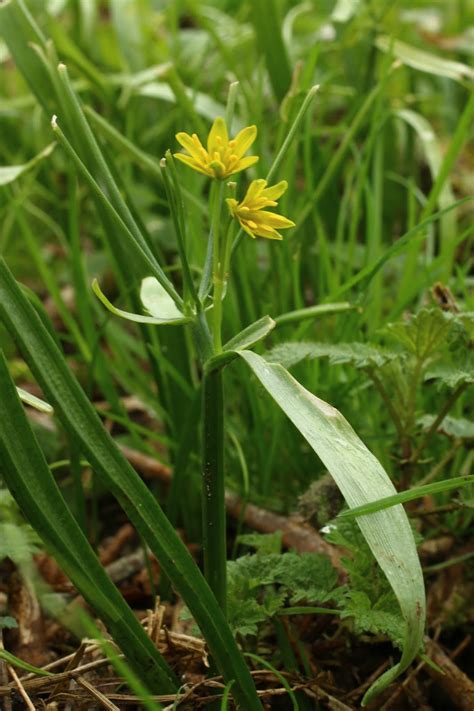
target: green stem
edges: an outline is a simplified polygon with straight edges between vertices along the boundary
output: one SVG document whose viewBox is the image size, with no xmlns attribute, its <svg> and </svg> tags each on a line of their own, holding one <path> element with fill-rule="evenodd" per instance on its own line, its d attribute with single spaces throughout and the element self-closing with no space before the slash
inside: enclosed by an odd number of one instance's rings
<svg viewBox="0 0 474 711">
<path fill-rule="evenodd" d="M 202 490 L 203 525 L 203 552 L 205 577 L 224 614 L 226 613 L 226 562 L 227 558 L 226 535 L 225 487 L 224 472 L 224 420 L 222 371 L 220 369 L 204 374 L 202 407 L 203 411 L 203 431 L 202 454 L 203 469 Z"/>
<path fill-rule="evenodd" d="M 218 188 L 214 190 L 212 208 L 212 228 L 213 250 L 212 270 L 213 278 L 213 337 L 215 352 L 219 354 L 222 350 L 221 326 L 222 318 L 222 301 L 223 287 L 221 249 L 220 241 L 222 204 L 224 184 L 219 181 Z"/>
</svg>

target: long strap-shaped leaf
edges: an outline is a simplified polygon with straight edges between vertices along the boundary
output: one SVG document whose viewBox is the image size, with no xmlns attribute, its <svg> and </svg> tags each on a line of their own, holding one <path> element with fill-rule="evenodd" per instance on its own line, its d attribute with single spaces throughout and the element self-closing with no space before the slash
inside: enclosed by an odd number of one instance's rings
<svg viewBox="0 0 474 711">
<path fill-rule="evenodd" d="M 184 600 L 202 631 L 219 670 L 227 682 L 234 678 L 233 695 L 242 707 L 249 711 L 261 709 L 252 678 L 224 617 L 213 595 L 191 556 L 148 488 L 126 460 L 102 425 L 94 409 L 68 367 L 62 354 L 25 297 L 9 270 L 4 260 L 0 257 L 0 317 L 17 343 L 32 372 L 67 430 L 79 440 L 82 450 L 96 471 L 120 502 L 124 510 L 157 557 L 162 568 Z"/>
<path fill-rule="evenodd" d="M 125 654 L 130 664 L 150 688 L 167 693 L 173 693 L 177 687 L 177 681 L 170 669 L 103 568 L 89 543 L 70 511 L 54 479 L 27 419 L 22 405 L 10 376 L 4 356 L 0 351 L 0 463 L 1 473 L 8 487 L 21 509 L 53 555 L 84 597 L 98 613 Z"/>
<path fill-rule="evenodd" d="M 243 350 L 238 352 L 265 388 L 305 438 L 332 475 L 350 508 L 355 507 L 396 493 L 395 488 L 380 463 L 359 438 L 351 426 L 340 412 L 327 403 L 313 395 L 294 379 L 288 371 L 279 364 L 271 364 L 253 352 Z M 425 598 L 423 578 L 413 536 L 406 514 L 401 504 L 373 514 L 359 517 L 357 521 L 371 550 L 388 579 L 399 602 L 406 626 L 402 656 L 398 664 L 387 671 L 370 687 L 363 699 L 364 706 L 406 669 L 419 651 L 422 642 L 425 622 Z"/>
</svg>

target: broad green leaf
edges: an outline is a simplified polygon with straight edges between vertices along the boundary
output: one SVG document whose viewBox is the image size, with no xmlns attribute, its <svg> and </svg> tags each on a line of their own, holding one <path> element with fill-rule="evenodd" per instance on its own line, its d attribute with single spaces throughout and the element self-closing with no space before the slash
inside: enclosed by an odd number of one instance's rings
<svg viewBox="0 0 474 711">
<path fill-rule="evenodd" d="M 260 382 L 301 433 L 332 475 L 351 508 L 397 493 L 392 483 L 380 463 L 366 447 L 340 412 L 305 389 L 281 365 L 269 363 L 259 356 L 249 351 L 240 351 L 239 356 L 246 362 Z M 399 505 L 358 519 L 358 524 L 371 550 L 387 578 L 398 600 L 405 623 L 405 631 L 402 656 L 398 664 L 383 674 L 370 688 L 364 696 L 363 705 L 367 703 L 384 689 L 408 667 L 418 653 L 423 638 L 425 621 L 425 599 L 423 577 L 410 524 L 402 506 Z"/>
<path fill-rule="evenodd" d="M 129 312 L 120 309 L 114 306 L 101 290 L 97 280 L 95 278 L 92 283 L 92 289 L 103 305 L 113 314 L 127 320 L 138 323 L 142 323 L 154 325 L 170 325 L 182 323 L 187 321 L 183 314 L 176 309 L 177 313 L 180 314 L 179 318 L 173 320 Z M 169 300 L 171 298 L 163 290 Z"/>
<path fill-rule="evenodd" d="M 357 368 L 381 367 L 390 361 L 398 357 L 398 354 L 384 348 L 364 343 L 346 343 L 332 344 L 305 342 L 285 342 L 276 346 L 264 355 L 267 362 L 278 363 L 287 368 L 295 365 L 303 360 L 324 357 L 329 357 L 331 364 L 337 364 L 350 363 Z"/>
<path fill-rule="evenodd" d="M 264 338 L 273 330 L 276 325 L 275 321 L 270 316 L 265 316 L 244 329 L 226 343 L 223 347 L 223 351 L 239 350 L 253 346 L 255 344 Z"/>
<path fill-rule="evenodd" d="M 17 387 L 17 391 L 20 398 L 24 403 L 36 409 L 37 410 L 48 414 L 53 412 L 53 408 L 47 403 L 25 390 L 21 388 Z"/>
<path fill-rule="evenodd" d="M 384 35 L 380 35 L 376 39 L 375 43 L 378 48 L 385 52 L 390 52 L 403 63 L 415 69 L 438 76 L 450 78 L 459 81 L 463 81 L 467 79 L 474 80 L 474 70 L 467 65 L 457 61 L 449 60 L 419 49 L 399 40 L 396 40 Z"/>
<path fill-rule="evenodd" d="M 170 522 L 164 514 L 155 497 L 127 461 L 103 426 L 93 407 L 68 367 L 62 354 L 10 273 L 4 260 L 0 257 L 0 317 L 18 345 L 32 372 L 65 428 L 77 441 L 83 453 L 105 485 L 117 498 L 129 518 L 156 556 L 162 569 L 185 602 L 205 637 L 217 667 L 227 682 L 235 678 L 234 697 L 248 711 L 261 710 L 254 683 L 225 618 L 199 569 Z M 52 531 L 50 537 L 58 547 L 61 538 L 58 533 Z M 56 522 L 55 514 L 51 515 L 50 526 Z M 9 417 L 7 412 L 4 418 L 0 417 L 0 424 Z M 13 442 L 16 438 L 12 433 L 10 438 Z"/>
<path fill-rule="evenodd" d="M 162 321 L 171 323 L 185 320 L 184 314 L 176 307 L 175 303 L 155 277 L 147 277 L 141 281 L 140 297 L 144 307 L 153 317 Z"/>
<path fill-rule="evenodd" d="M 5 166 L 0 166 L 0 186 L 4 186 L 13 182 L 33 168 L 42 160 L 51 154 L 56 144 L 53 143 L 49 145 L 35 157 L 26 163 L 21 165 Z"/>
<path fill-rule="evenodd" d="M 359 506 L 343 512 L 339 514 L 339 518 L 353 518 L 383 510 L 396 505 L 434 494 L 455 489 L 474 484 L 474 476 L 468 476 L 464 477 L 456 477 L 452 479 L 416 487 L 404 492 L 399 493 L 395 495 L 383 498 L 366 505 Z"/>
</svg>

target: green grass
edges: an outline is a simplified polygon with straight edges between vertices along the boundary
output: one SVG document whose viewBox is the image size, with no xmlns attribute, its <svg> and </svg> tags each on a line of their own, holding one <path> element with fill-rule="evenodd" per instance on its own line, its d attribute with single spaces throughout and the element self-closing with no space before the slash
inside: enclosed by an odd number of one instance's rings
<svg viewBox="0 0 474 711">
<path fill-rule="evenodd" d="M 277 366 L 264 366 L 265 353 L 285 353 L 293 376 L 310 392 L 339 409 L 344 439 L 348 423 L 367 448 L 374 454 L 405 501 L 414 500 L 421 485 L 440 507 L 452 500 L 448 480 L 471 472 L 467 422 L 472 395 L 473 229 L 472 163 L 474 106 L 472 56 L 466 29 L 474 23 L 473 1 L 423 2 L 415 18 L 411 2 L 232 2 L 185 1 L 163 5 L 143 0 L 110 1 L 103 13 L 95 3 L 58 2 L 54 15 L 41 3 L 10 0 L 0 10 L 1 58 L 0 222 L 2 347 L 18 385 L 37 379 L 69 440 L 55 459 L 72 460 L 58 478 L 59 486 L 73 477 L 73 510 L 87 535 L 96 527 L 80 477 L 81 455 L 93 463 L 103 486 L 111 486 L 134 524 L 164 563 L 163 569 L 196 618 L 216 657 L 230 644 L 233 650 L 221 662 L 228 695 L 259 708 L 245 664 L 206 584 L 174 534 L 173 527 L 184 527 L 188 540 L 201 542 L 201 510 L 220 535 L 205 538 L 204 571 L 221 607 L 225 608 L 224 566 L 226 525 L 222 507 L 224 454 L 227 486 L 253 502 L 286 514 L 296 508 L 298 497 L 329 470 L 336 480 L 351 456 L 333 457 L 324 420 L 312 411 L 313 432 L 308 434 L 292 399 L 293 380 Z M 232 136 L 246 125 L 256 124 L 258 165 L 232 177 L 241 196 L 251 179 L 265 176 L 289 182 L 277 210 L 297 223 L 280 242 L 238 236 L 232 256 L 232 274 L 222 306 L 222 343 L 256 352 L 213 356 L 212 329 L 221 320 L 218 309 L 203 311 L 199 302 L 207 286 L 206 257 L 216 201 L 207 178 L 170 159 L 160 168 L 164 153 L 178 151 L 176 132 L 198 133 L 203 140 L 216 116 L 227 116 Z M 130 469 L 98 427 L 93 403 L 106 400 L 116 439 L 148 453 L 157 451 L 174 472 L 172 486 L 159 502 L 137 479 L 137 495 L 128 484 Z M 133 324 L 108 314 L 90 287 L 95 278 L 116 309 L 143 314 L 139 283 L 153 275 L 180 310 L 192 326 Z M 217 499 L 201 500 L 201 389 L 219 394 L 212 379 L 224 380 L 226 433 L 214 407 L 205 424 L 210 475 L 218 473 Z M 472 509 L 462 505 L 445 516 L 444 525 L 462 541 L 472 523 Z M 124 394 L 137 396 L 151 414 L 146 427 L 135 421 L 123 403 Z M 381 507 L 379 524 L 365 536 L 396 538 L 389 522 L 394 509 Z M 32 443 L 31 476 L 47 482 L 48 466 Z M 3 364 L 2 377 L 13 412 L 30 438 Z M 455 296 L 451 317 L 442 316 L 439 281 Z M 353 494 L 358 484 L 340 485 L 351 508 L 367 503 Z M 431 44 L 423 39 L 426 23 L 435 16 L 441 29 Z M 10 487 L 16 465 L 12 449 L 5 481 Z M 49 547 L 59 533 L 42 524 Z M 456 422 L 448 433 L 441 429 L 447 413 Z M 93 554 L 85 548 L 74 553 L 78 562 Z M 116 635 L 139 634 L 131 624 Z M 18 365 L 24 356 L 33 377 Z M 173 571 L 173 555 L 180 559 L 178 574 Z M 395 493 L 381 487 L 377 499 Z M 15 286 L 6 264 L 23 288 Z M 444 37 L 456 38 L 446 50 Z M 230 363 L 221 374 L 212 369 Z M 424 536 L 433 534 L 425 521 Z"/>
</svg>

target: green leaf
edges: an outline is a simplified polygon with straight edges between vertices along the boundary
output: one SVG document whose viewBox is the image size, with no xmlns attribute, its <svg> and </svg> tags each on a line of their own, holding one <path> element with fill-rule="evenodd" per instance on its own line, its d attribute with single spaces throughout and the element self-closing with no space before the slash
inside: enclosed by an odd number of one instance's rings
<svg viewBox="0 0 474 711">
<path fill-rule="evenodd" d="M 397 493 L 392 483 L 379 462 L 362 442 L 340 412 L 305 389 L 281 365 L 269 363 L 259 356 L 249 351 L 240 351 L 239 355 L 249 366 L 257 378 L 301 433 L 334 478 L 351 508 Z M 404 620 L 404 639 L 402 656 L 398 664 L 386 672 L 370 687 L 363 700 L 365 705 L 384 689 L 407 668 L 417 654 L 423 639 L 425 620 L 425 599 L 423 577 L 409 521 L 402 507 L 396 506 L 359 519 L 358 523 L 371 550 L 387 578 L 398 600 Z"/>
<path fill-rule="evenodd" d="M 442 363 L 432 366 L 424 375 L 424 380 L 436 380 L 440 383 L 452 389 L 456 388 L 464 384 L 470 384 L 474 383 L 474 361 L 472 357 L 462 364 L 446 364 Z"/>
<path fill-rule="evenodd" d="M 223 351 L 239 350 L 251 347 L 264 338 L 275 328 L 276 322 L 269 316 L 265 316 L 248 326 L 227 342 L 223 347 Z"/>
<path fill-rule="evenodd" d="M 326 304 L 319 304 L 279 315 L 274 319 L 277 325 L 285 324 L 323 316 L 327 314 L 337 313 L 355 309 L 358 307 L 347 302 L 340 302 L 342 303 Z"/>
<path fill-rule="evenodd" d="M 271 84 L 276 98 L 280 103 L 290 88 L 291 82 L 291 70 L 286 48 L 282 37 L 281 28 L 282 24 L 279 15 L 279 8 L 276 0 L 254 0 L 252 4 L 252 19 L 256 34 L 258 50 L 264 57 Z"/>
<path fill-rule="evenodd" d="M 333 344 L 305 342 L 286 342 L 278 345 L 265 354 L 265 359 L 272 363 L 279 363 L 287 368 L 291 367 L 306 359 L 311 359 L 329 356 L 331 364 L 351 363 L 355 368 L 381 367 L 390 361 L 398 357 L 398 354 L 378 346 L 358 342 Z"/>
<path fill-rule="evenodd" d="M 450 78 L 461 82 L 467 79 L 474 80 L 474 70 L 467 65 L 460 62 L 446 59 L 419 49 L 399 40 L 393 39 L 385 35 L 381 35 L 376 38 L 375 45 L 382 51 L 391 53 L 404 64 L 418 70 L 438 76 Z"/>
<path fill-rule="evenodd" d="M 474 439 L 474 422 L 471 421 L 464 418 L 458 418 L 448 415 L 447 415 L 438 426 L 437 431 L 457 439 Z M 427 414 L 419 419 L 419 423 L 424 430 L 428 431 L 433 423 L 437 418 L 436 416 Z"/>
<path fill-rule="evenodd" d="M 438 356 L 441 348 L 446 344 L 448 335 L 454 323 L 454 317 L 449 313 L 437 308 L 419 310 L 418 314 L 412 315 L 408 320 L 386 325 L 384 331 L 403 345 L 405 349 L 422 361 L 426 361 L 431 356 Z"/>
<path fill-rule="evenodd" d="M 51 672 L 34 666 L 20 659 L 11 653 L 4 649 L 0 647 L 0 659 L 3 659 L 6 663 L 34 674 L 38 676 L 54 676 Z M 0 618 L 1 620 L 6 618 Z"/>
<path fill-rule="evenodd" d="M 35 157 L 26 163 L 21 165 L 5 166 L 0 166 L 0 186 L 4 186 L 13 182 L 33 168 L 42 160 L 50 155 L 54 149 L 56 144 L 52 142 Z"/>
<path fill-rule="evenodd" d="M 466 476 L 464 477 L 456 477 L 452 479 L 411 488 L 411 489 L 392 496 L 386 497 L 370 503 L 350 509 L 339 514 L 339 519 L 347 519 L 374 513 L 390 507 L 420 498 L 442 492 L 461 488 L 474 483 L 474 476 Z"/>
<path fill-rule="evenodd" d="M 140 297 L 144 307 L 154 317 L 164 322 L 173 323 L 177 323 L 186 320 L 183 313 L 177 307 L 175 303 L 155 277 L 147 277 L 142 280 L 140 292 Z"/>
<path fill-rule="evenodd" d="M 170 320 L 163 318 L 159 318 L 155 316 L 149 316 L 141 314 L 137 314 L 119 309 L 112 304 L 102 291 L 96 278 L 92 283 L 92 289 L 103 305 L 113 314 L 127 320 L 138 323 L 144 323 L 154 325 L 174 325 L 187 322 L 189 319 L 185 318 L 183 314 L 176 307 L 176 312 L 181 315 L 178 319 Z M 171 298 L 163 290 L 167 298 L 171 300 Z M 157 284 L 159 283 L 155 280 Z"/>
<path fill-rule="evenodd" d="M 354 630 L 357 634 L 370 633 L 378 635 L 382 634 L 388 636 L 398 648 L 402 649 L 404 632 L 402 619 L 395 609 L 396 601 L 391 593 L 386 594 L 373 603 L 368 595 L 362 591 L 354 590 L 348 590 L 340 618 L 352 617 L 354 622 Z"/>
<path fill-rule="evenodd" d="M 82 531 L 65 503 L 27 420 L 9 373 L 4 356 L 0 352 L 0 387 L 2 394 L 0 401 L 0 459 L 2 463 L 2 475 L 11 493 L 27 518 L 63 570 L 105 623 L 116 642 L 122 648 L 130 663 L 152 688 L 167 688 L 171 694 L 177 687 L 172 672 L 137 620 L 121 594 L 108 577 Z M 14 556 L 18 562 L 28 560 L 33 552 L 31 546 L 31 533 L 27 533 L 26 541 L 22 530 L 29 528 L 3 524 L 1 532 L 2 549 L 0 555 Z"/>
<path fill-rule="evenodd" d="M 0 616 L 0 629 L 14 629 L 18 627 L 18 623 L 17 623 L 16 619 L 10 616 Z"/>
<path fill-rule="evenodd" d="M 0 523 L 0 562 L 6 557 L 17 564 L 29 561 L 31 557 L 41 550 L 38 546 L 39 540 L 34 531 L 28 526 L 5 522 Z"/>
<path fill-rule="evenodd" d="M 24 403 L 34 408 L 39 411 L 49 414 L 53 413 L 53 408 L 47 403 L 25 390 L 21 388 L 17 387 L 17 391 L 20 398 Z"/>
<path fill-rule="evenodd" d="M 0 257 L 0 317 L 17 343 L 31 370 L 67 431 L 76 439 L 83 453 L 105 485 L 117 498 L 129 518 L 156 556 L 164 572 L 184 600 L 206 639 L 217 666 L 227 682 L 234 678 L 233 696 L 242 706 L 250 711 L 261 709 L 252 678 L 234 639 L 231 631 L 207 584 L 186 547 L 163 512 L 155 497 L 127 461 L 103 426 L 93 407 L 68 367 L 62 354 L 10 273 L 4 260 Z M 51 535 L 57 546 L 61 540 L 59 533 Z M 53 524 L 57 515 L 53 512 L 49 521 Z"/>
</svg>

